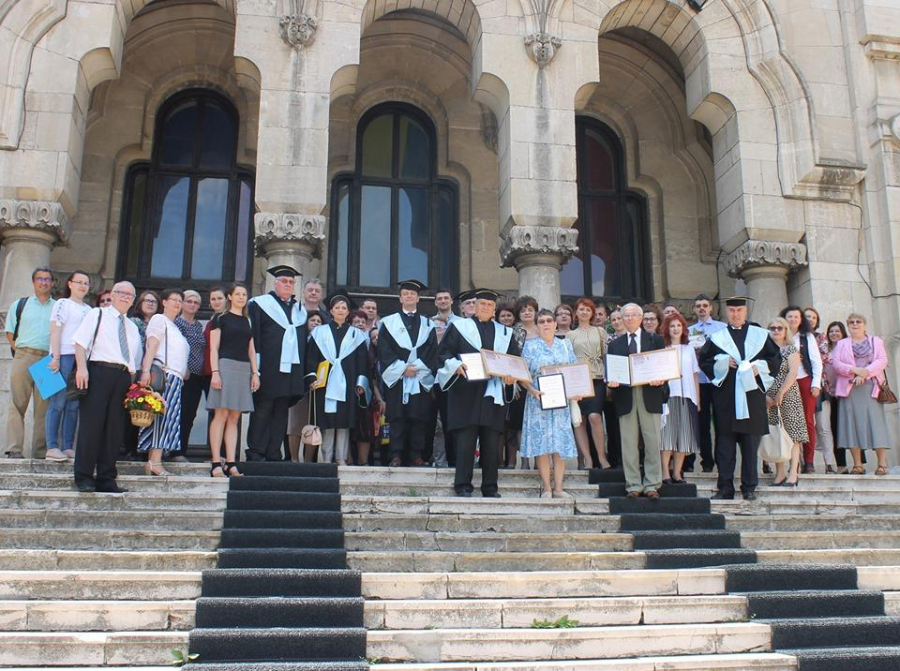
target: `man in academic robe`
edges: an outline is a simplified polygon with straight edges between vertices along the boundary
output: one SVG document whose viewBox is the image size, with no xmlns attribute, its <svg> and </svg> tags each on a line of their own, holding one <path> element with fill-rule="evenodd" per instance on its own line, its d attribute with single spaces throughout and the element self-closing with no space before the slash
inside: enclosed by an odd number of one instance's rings
<svg viewBox="0 0 900 671">
<path fill-rule="evenodd" d="M 700 368 L 713 383 L 712 399 L 715 414 L 716 440 L 715 457 L 718 470 L 717 492 L 712 499 L 733 499 L 735 494 L 734 480 L 737 446 L 740 445 L 742 461 L 741 488 L 744 500 L 755 500 L 758 481 L 757 456 L 760 436 L 768 434 L 768 424 L 765 393 L 773 381 L 772 376 L 779 369 L 781 356 L 779 348 L 763 328 L 747 323 L 748 297 L 734 297 L 725 300 L 729 326 L 711 334 L 698 356 Z"/>
<path fill-rule="evenodd" d="M 433 324 L 417 311 L 420 292 L 427 287 L 417 279 L 400 282 L 399 297 L 402 311 L 381 319 L 378 341 L 378 355 L 381 366 L 387 420 L 390 426 L 391 467 L 404 465 L 421 466 L 427 465 L 422 458 L 426 445 L 426 430 L 437 410 L 431 396 L 437 364 L 437 342 Z"/>
<path fill-rule="evenodd" d="M 474 317 L 454 321 L 448 328 L 438 349 L 438 362 L 441 367 L 435 378 L 446 394 L 448 402 L 447 429 L 454 433 L 454 448 L 456 452 L 456 470 L 454 488 L 457 496 L 470 497 L 474 489 L 472 483 L 476 443 L 480 444 L 482 478 L 481 491 L 485 498 L 498 498 L 498 446 L 506 415 L 505 385 L 512 385 L 515 380 L 492 377 L 486 380 L 470 380 L 467 376 L 467 368 L 460 358 L 462 354 L 478 353 L 482 349 L 518 356 L 521 352 L 512 336 L 512 329 L 493 321 L 498 293 L 488 289 L 478 289 L 473 291 L 476 302 Z"/>
<path fill-rule="evenodd" d="M 264 295 L 253 298 L 248 305 L 248 313 L 257 354 L 260 377 L 260 388 L 254 395 L 254 411 L 250 416 L 248 432 L 246 457 L 248 461 L 278 461 L 290 458 L 289 452 L 283 457 L 282 446 L 287 428 L 289 408 L 305 394 L 304 358 L 307 336 L 306 326 L 307 312 L 294 296 L 295 277 L 300 273 L 290 266 L 280 265 L 269 268 L 268 273 L 275 278 L 274 290 Z"/>
</svg>

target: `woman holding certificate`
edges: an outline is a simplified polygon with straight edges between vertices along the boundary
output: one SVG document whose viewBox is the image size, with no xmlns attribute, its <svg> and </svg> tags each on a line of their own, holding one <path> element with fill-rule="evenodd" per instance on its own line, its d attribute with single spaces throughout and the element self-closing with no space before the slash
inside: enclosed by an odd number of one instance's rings
<svg viewBox="0 0 900 671">
<path fill-rule="evenodd" d="M 668 382 L 669 388 L 669 398 L 667 404 L 667 412 L 664 416 L 660 440 L 663 483 L 684 484 L 682 472 L 686 456 L 693 453 L 698 445 L 699 371 L 699 367 L 694 348 L 689 343 L 687 323 L 682 315 L 676 311 L 663 320 L 663 337 L 666 347 L 674 347 L 679 350 L 681 377 Z M 670 476 L 670 462 L 674 457 L 674 466 Z"/>
<path fill-rule="evenodd" d="M 604 360 L 607 349 L 607 335 L 605 330 L 592 324 L 597 307 L 593 300 L 581 297 L 575 304 L 577 327 L 567 333 L 567 338 L 571 341 L 578 363 L 588 365 L 593 383 L 594 395 L 579 402 L 582 416 L 587 418 L 590 428 L 600 467 L 604 469 L 612 468 L 605 451 L 602 410 L 606 396 L 606 389 L 604 381 Z M 584 422 L 575 429 L 575 439 L 586 469 L 594 468 L 588 438 L 587 427 Z"/>
<path fill-rule="evenodd" d="M 556 339 L 556 321 L 553 311 L 543 309 L 537 315 L 538 338 L 525 341 L 522 353 L 532 376 L 532 381 L 523 383 L 530 393 L 526 401 L 520 452 L 526 458 L 535 457 L 541 481 L 541 498 L 572 498 L 562 488 L 565 471 L 564 459 L 573 458 L 576 454 L 572 431 L 571 418 L 564 391 L 551 394 L 548 387 L 541 391 L 541 369 L 545 367 L 577 363 L 571 342 L 567 339 Z M 559 382 L 561 375 L 550 375 L 543 378 L 549 382 Z M 551 460 L 553 472 L 553 483 L 551 486 Z M 551 399 L 551 395 L 562 397 Z"/>
</svg>

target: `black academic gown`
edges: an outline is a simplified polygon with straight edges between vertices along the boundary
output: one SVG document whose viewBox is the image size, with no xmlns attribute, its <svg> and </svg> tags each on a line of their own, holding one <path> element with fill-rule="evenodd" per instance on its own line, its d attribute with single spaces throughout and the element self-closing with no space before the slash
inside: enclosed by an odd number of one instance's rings
<svg viewBox="0 0 900 671">
<path fill-rule="evenodd" d="M 403 405 L 403 381 L 401 377 L 391 388 L 382 380 L 383 395 L 387 407 L 386 416 L 389 423 L 400 419 L 409 419 L 423 421 L 429 421 L 434 411 L 434 405 L 430 391 L 421 388 L 418 394 L 410 395 L 407 403 Z M 379 329 L 378 344 L 378 355 L 381 372 L 385 370 L 397 360 L 407 361 L 411 351 L 400 346 L 382 323 Z M 417 357 L 428 367 L 432 374 L 436 373 L 438 360 L 436 335 L 433 328 L 425 342 L 417 351 Z M 418 313 L 411 317 L 400 312 L 413 346 L 418 339 L 421 320 Z"/>
<path fill-rule="evenodd" d="M 299 358 L 300 363 L 292 365 L 290 373 L 281 373 L 280 364 L 284 329 L 274 321 L 254 302 L 250 302 L 248 308 L 255 348 L 260 357 L 260 386 L 258 394 L 272 398 L 291 397 L 291 405 L 305 395 L 304 375 L 305 371 L 304 367 L 305 345 L 307 338 L 306 326 L 296 327 Z M 290 321 L 290 314 L 296 301 L 293 296 L 288 303 L 278 300 L 274 291 L 269 294 L 276 298 Z"/>
<path fill-rule="evenodd" d="M 506 403 L 499 405 L 495 403 L 493 398 L 485 396 L 488 381 L 470 381 L 455 375 L 445 392 L 448 399 L 447 430 L 453 431 L 472 426 L 487 426 L 498 432 L 503 432 L 506 413 Z M 454 324 L 450 324 L 438 348 L 438 368 L 442 367 L 448 359 L 458 358 L 460 354 L 478 352 L 459 332 Z M 472 317 L 476 322 L 481 338 L 483 349 L 494 350 L 495 327 L 493 321 L 481 322 Z M 519 356 L 520 350 L 514 338 L 510 337 L 509 347 L 503 353 Z"/>
<path fill-rule="evenodd" d="M 712 394 L 717 434 L 736 433 L 760 436 L 768 434 L 768 419 L 764 392 L 757 377 L 758 388 L 747 393 L 748 419 L 740 420 L 736 419 L 735 402 L 736 369 L 731 369 L 720 387 L 713 386 Z M 715 379 L 714 368 L 716 356 L 725 352 L 710 339 L 705 343 L 698 356 L 699 366 L 710 380 Z M 777 373 L 781 360 L 780 348 L 771 338 L 767 338 L 765 344 L 752 361 L 762 360 L 766 362 L 773 377 Z M 738 330 L 728 325 L 727 332 L 732 338 L 741 356 L 745 356 L 744 346 L 749 325 L 746 324 Z"/>
<path fill-rule="evenodd" d="M 369 367 L 367 341 L 364 335 L 361 335 L 360 343 L 341 363 L 341 367 L 346 377 L 346 392 L 344 401 L 337 401 L 336 413 L 325 413 L 325 387 L 317 389 L 313 392 L 315 400 L 315 414 L 316 424 L 322 429 L 348 429 L 356 427 L 356 414 L 361 405 L 365 405 L 365 397 L 358 397 L 356 389 L 359 376 L 369 378 Z M 316 377 L 317 366 L 326 359 L 315 340 L 310 338 L 307 346 L 306 359 L 306 389 Z M 336 351 L 340 352 L 341 343 L 351 327 L 346 321 L 340 328 L 333 321 L 316 328 L 326 328 L 331 330 L 334 338 Z"/>
</svg>

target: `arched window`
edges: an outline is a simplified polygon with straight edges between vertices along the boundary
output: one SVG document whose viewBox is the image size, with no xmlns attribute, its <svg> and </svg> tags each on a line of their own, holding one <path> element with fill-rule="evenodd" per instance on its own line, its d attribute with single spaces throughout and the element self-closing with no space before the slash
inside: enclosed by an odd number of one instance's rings
<svg viewBox="0 0 900 671">
<path fill-rule="evenodd" d="M 158 288 L 189 283 L 191 287 L 203 289 L 224 281 L 248 281 L 252 264 L 253 174 L 236 165 L 238 114 L 224 97 L 207 90 L 191 90 L 177 94 L 165 102 L 158 113 L 151 162 L 132 165 L 126 179 L 117 276 L 131 281 L 139 288 Z"/>
<path fill-rule="evenodd" d="M 328 283 L 332 286 L 347 286 L 351 292 L 366 294 L 394 293 L 397 280 L 418 279 L 432 287 L 456 288 L 458 265 L 457 242 L 457 189 L 451 181 L 438 178 L 434 127 L 429 118 L 412 106 L 392 103 L 375 107 L 364 115 L 357 128 L 356 172 L 337 176 L 333 181 Z"/>
<path fill-rule="evenodd" d="M 648 265 L 647 261 L 646 204 L 644 197 L 627 189 L 623 151 L 617 136 L 606 126 L 592 119 L 579 116 L 576 120 L 576 142 L 579 218 L 577 223 L 579 252 L 563 267 L 560 277 L 562 295 L 571 298 L 587 295 L 618 301 L 626 299 L 645 299 L 649 293 Z"/>
</svg>

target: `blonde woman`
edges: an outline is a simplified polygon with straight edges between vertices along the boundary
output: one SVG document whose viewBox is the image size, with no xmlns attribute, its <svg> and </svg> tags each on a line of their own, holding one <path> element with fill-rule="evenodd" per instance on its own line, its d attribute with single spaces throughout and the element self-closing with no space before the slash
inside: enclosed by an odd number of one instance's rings
<svg viewBox="0 0 900 671">
<path fill-rule="evenodd" d="M 793 441 L 789 468 L 787 473 L 783 462 L 776 464 L 776 474 L 771 486 L 797 487 L 800 469 L 801 444 L 807 442 L 809 438 L 804 410 L 797 379 L 798 372 L 801 365 L 801 355 L 793 343 L 793 337 L 787 321 L 780 316 L 771 321 L 768 328 L 771 339 L 781 348 L 781 364 L 766 395 L 769 431 L 777 431 L 779 421 Z"/>
</svg>

